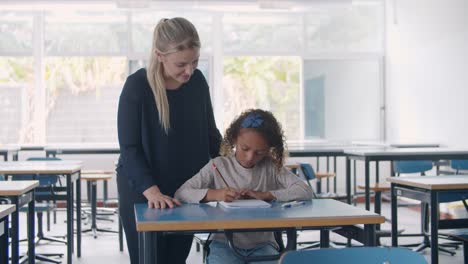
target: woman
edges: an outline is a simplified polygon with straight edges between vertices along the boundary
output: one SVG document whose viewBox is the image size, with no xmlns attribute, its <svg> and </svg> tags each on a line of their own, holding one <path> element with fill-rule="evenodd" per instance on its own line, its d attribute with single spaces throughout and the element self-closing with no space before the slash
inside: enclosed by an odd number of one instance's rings
<svg viewBox="0 0 468 264">
<path fill-rule="evenodd" d="M 218 156 L 221 137 L 214 120 L 208 85 L 202 73 L 196 69 L 199 58 L 200 46 L 199 36 L 193 24 L 183 18 L 161 19 L 154 29 L 151 54 L 148 68 L 139 70 L 127 78 L 120 97 L 118 112 L 118 134 L 121 154 L 117 168 L 117 182 L 119 194 L 119 210 L 126 236 L 131 263 L 138 264 L 138 236 L 135 223 L 134 204 L 147 202 L 149 208 L 171 208 L 180 204 L 173 196 L 176 190 L 187 180 L 196 173 L 213 157 Z M 166 235 L 158 239 L 158 260 L 162 263 L 184 263 L 189 253 L 192 241 L 192 235 Z"/>
</svg>

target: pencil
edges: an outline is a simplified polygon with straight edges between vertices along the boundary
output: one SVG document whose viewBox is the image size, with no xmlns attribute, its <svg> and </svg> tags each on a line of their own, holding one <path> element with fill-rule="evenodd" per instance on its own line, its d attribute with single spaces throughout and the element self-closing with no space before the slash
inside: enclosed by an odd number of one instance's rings
<svg viewBox="0 0 468 264">
<path fill-rule="evenodd" d="M 230 188 L 225 179 L 222 175 L 220 171 L 218 169 L 214 162 L 212 164 L 213 168 L 217 171 L 218 174 L 221 178 L 227 188 Z"/>
</svg>

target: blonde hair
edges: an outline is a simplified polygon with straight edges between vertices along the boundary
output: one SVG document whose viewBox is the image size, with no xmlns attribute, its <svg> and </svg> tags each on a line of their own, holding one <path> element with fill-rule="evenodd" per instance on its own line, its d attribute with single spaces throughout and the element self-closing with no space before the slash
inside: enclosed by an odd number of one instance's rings
<svg viewBox="0 0 468 264">
<path fill-rule="evenodd" d="M 167 97 L 162 64 L 158 57 L 157 53 L 165 55 L 191 48 L 195 48 L 199 49 L 201 46 L 199 37 L 196 29 L 192 23 L 186 19 L 181 17 L 177 17 L 169 19 L 164 18 L 159 21 L 154 30 L 151 53 L 149 63 L 147 70 L 147 78 L 154 95 L 157 109 L 158 109 L 160 123 L 167 135 L 170 125 L 170 119 L 169 106 Z"/>
</svg>

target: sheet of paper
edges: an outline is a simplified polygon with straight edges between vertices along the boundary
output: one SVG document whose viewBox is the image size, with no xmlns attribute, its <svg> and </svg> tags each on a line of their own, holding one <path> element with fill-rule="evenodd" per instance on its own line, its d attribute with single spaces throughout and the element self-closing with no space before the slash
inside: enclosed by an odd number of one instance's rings
<svg viewBox="0 0 468 264">
<path fill-rule="evenodd" d="M 262 200 L 250 199 L 246 199 L 248 200 L 236 200 L 232 202 L 225 202 L 223 201 L 219 202 L 220 206 L 229 209 L 233 209 L 252 208 L 267 208 L 271 207 L 271 204 Z"/>
</svg>

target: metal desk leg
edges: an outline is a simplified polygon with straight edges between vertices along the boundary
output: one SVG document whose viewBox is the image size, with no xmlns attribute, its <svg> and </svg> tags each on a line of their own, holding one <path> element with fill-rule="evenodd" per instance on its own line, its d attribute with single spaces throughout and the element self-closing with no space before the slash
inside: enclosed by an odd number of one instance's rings
<svg viewBox="0 0 468 264">
<path fill-rule="evenodd" d="M 365 224 L 364 227 L 364 234 L 365 238 L 364 241 L 366 246 L 376 246 L 375 226 L 375 225 L 376 224 Z"/>
<path fill-rule="evenodd" d="M 438 233 L 439 215 L 439 211 L 438 196 L 437 192 L 431 191 L 430 213 L 431 221 L 431 263 L 433 264 L 437 264 L 438 262 L 438 250 L 439 252 L 438 246 L 439 248 L 438 241 Z"/>
<path fill-rule="evenodd" d="M 369 165 L 369 161 L 367 160 L 365 160 L 365 206 L 366 210 L 370 211 L 370 180 Z"/>
<path fill-rule="evenodd" d="M 30 202 L 28 204 L 27 223 L 28 243 L 28 263 L 30 264 L 34 264 L 35 262 L 35 217 L 34 213 L 35 209 L 35 204 L 34 191 L 32 191 L 32 198 Z"/>
<path fill-rule="evenodd" d="M 81 171 L 79 171 L 78 174 L 78 178 L 76 182 L 76 201 L 77 219 L 77 257 L 80 258 L 81 256 L 81 208 Z"/>
<path fill-rule="evenodd" d="M 0 263 L 8 263 L 9 259 L 9 249 L 8 245 L 9 241 L 9 229 L 8 231 L 9 225 L 9 216 L 6 216 L 3 221 L 0 221 L 0 226 L 4 227 L 0 227 L 0 229 L 3 229 L 3 234 L 0 233 L 1 236 L 0 241 L 0 249 L 7 249 L 4 251 L 0 251 Z"/>
<path fill-rule="evenodd" d="M 330 233 L 328 229 L 321 229 L 320 232 L 320 248 L 328 248 L 330 243 L 330 239 L 329 237 Z"/>
<path fill-rule="evenodd" d="M 346 159 L 346 185 L 347 203 L 350 204 L 351 204 L 351 170 L 350 165 L 351 167 L 351 162 L 349 158 L 347 156 Z"/>
<path fill-rule="evenodd" d="M 139 263 L 142 264 L 157 264 L 158 247 L 157 246 L 157 233 L 155 232 L 140 232 L 138 233 L 139 239 Z"/>
<path fill-rule="evenodd" d="M 10 232 L 11 238 L 11 263 L 14 264 L 18 264 L 19 262 L 19 198 L 17 197 L 12 198 L 12 202 L 15 206 L 16 207 L 16 211 L 11 214 L 12 219 L 11 224 L 11 228 Z"/>
<path fill-rule="evenodd" d="M 66 188 L 67 190 L 67 242 L 67 263 L 70 264 L 72 263 L 73 241 L 73 209 L 73 190 L 71 176 L 69 173 L 67 176 L 66 174 L 67 182 Z"/>
<path fill-rule="evenodd" d="M 395 187 L 395 184 L 392 183 L 391 186 L 391 231 L 392 247 L 398 247 L 398 229 L 397 225 L 398 221 L 397 216 L 397 195 Z"/>
</svg>

